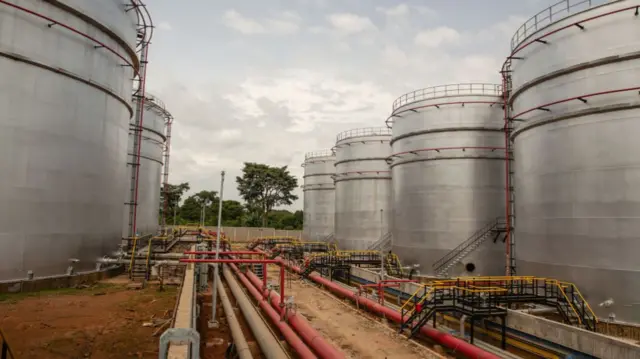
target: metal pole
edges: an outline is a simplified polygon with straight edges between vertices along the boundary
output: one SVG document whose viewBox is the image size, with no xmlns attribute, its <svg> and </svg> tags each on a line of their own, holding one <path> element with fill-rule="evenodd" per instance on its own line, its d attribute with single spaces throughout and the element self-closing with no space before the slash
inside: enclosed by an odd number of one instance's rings
<svg viewBox="0 0 640 359">
<path fill-rule="evenodd" d="M 174 205 L 174 209 L 173 222 L 174 228 L 176 225 L 177 209 L 178 204 L 177 203 Z"/>
<path fill-rule="evenodd" d="M 382 245 L 379 248 L 380 257 L 381 263 L 381 269 L 380 273 L 381 277 L 381 280 L 384 280 L 385 277 L 384 256 Z M 380 236 L 381 240 L 384 235 L 384 226 L 383 228 L 384 220 L 383 222 L 384 209 L 380 209 Z"/>
<path fill-rule="evenodd" d="M 216 250 L 215 259 L 219 259 L 220 245 L 220 240 L 222 217 L 223 192 L 225 171 L 221 171 L 221 179 L 219 200 L 218 217 L 217 227 L 216 246 Z M 212 314 L 211 321 L 208 322 L 210 328 L 214 328 L 218 326 L 216 319 L 217 292 L 217 282 L 219 275 L 219 265 L 217 262 L 214 266 L 214 272 L 212 294 Z"/>
</svg>

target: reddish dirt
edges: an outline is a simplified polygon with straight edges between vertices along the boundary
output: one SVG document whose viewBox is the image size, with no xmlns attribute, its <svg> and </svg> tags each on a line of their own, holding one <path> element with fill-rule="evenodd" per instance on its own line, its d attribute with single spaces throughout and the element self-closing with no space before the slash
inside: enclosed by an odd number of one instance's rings
<svg viewBox="0 0 640 359">
<path fill-rule="evenodd" d="M 158 291 L 158 286 L 151 284 L 140 290 L 129 290 L 121 281 L 113 280 L 85 289 L 69 289 L 25 295 L 24 294 L 0 297 L 0 325 L 3 329 L 16 356 L 20 358 L 45 358 L 49 359 L 88 358 L 96 359 L 119 358 L 158 358 L 158 339 L 164 328 L 156 336 L 152 335 L 166 319 L 170 318 L 175 305 L 177 288 L 166 286 L 164 291 Z M 158 326 L 143 326 L 144 323 L 153 323 Z"/>
<path fill-rule="evenodd" d="M 376 358 L 393 359 L 444 358 L 441 355 L 400 335 L 393 329 L 378 319 L 370 316 L 321 289 L 300 280 L 296 276 L 290 275 L 285 283 L 285 296 L 294 296 L 294 302 L 297 307 L 297 312 L 306 318 L 311 324 L 316 329 L 336 347 L 340 349 L 350 358 L 363 358 L 372 359 Z M 269 267 L 270 282 L 275 283 L 279 275 L 274 266 Z"/>
</svg>

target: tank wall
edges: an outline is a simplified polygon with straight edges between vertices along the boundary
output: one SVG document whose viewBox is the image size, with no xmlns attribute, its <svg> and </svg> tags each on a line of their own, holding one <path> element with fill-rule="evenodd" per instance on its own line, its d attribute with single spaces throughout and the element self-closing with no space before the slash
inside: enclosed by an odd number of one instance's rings
<svg viewBox="0 0 640 359">
<path fill-rule="evenodd" d="M 332 176 L 335 172 L 335 156 L 312 157 L 304 163 L 305 169 L 303 191 L 304 191 L 303 208 L 304 217 L 303 226 L 303 239 L 313 241 L 321 241 L 334 232 L 335 194 L 335 189 Z"/>
<path fill-rule="evenodd" d="M 143 125 L 140 165 L 138 193 L 138 204 L 136 226 L 139 235 L 156 234 L 159 228 L 159 216 L 161 189 L 164 140 L 164 134 L 165 119 L 162 111 L 153 106 L 145 106 Z M 123 226 L 123 237 L 129 237 L 129 207 L 125 206 Z M 131 127 L 129 132 L 128 159 L 132 158 L 135 133 Z M 125 193 L 126 202 L 130 201 L 130 191 L 128 187 Z M 127 166 L 128 174 L 131 170 L 131 166 Z"/>
<path fill-rule="evenodd" d="M 640 297 L 638 283 L 640 276 L 640 263 L 635 255 L 640 249 L 640 161 L 636 155 L 640 147 L 637 137 L 640 116 L 638 90 L 590 97 L 587 104 L 577 101 L 549 106 L 551 112 L 535 111 L 519 116 L 524 121 L 514 134 L 515 158 L 516 222 L 515 226 L 517 263 L 520 274 L 552 277 L 576 283 L 599 317 L 607 317 L 613 312 L 618 320 L 640 322 L 640 312 L 633 305 Z M 521 51 L 526 60 L 515 63 L 513 76 L 516 95 L 513 100 L 514 113 L 520 113 L 543 104 L 583 95 L 639 86 L 640 70 L 637 60 L 625 61 L 624 54 L 640 51 L 640 35 L 638 22 L 631 12 L 606 16 L 585 24 L 587 32 L 561 31 L 557 37 L 550 37 L 550 46 L 532 45 Z M 576 21 L 640 3 L 634 0 L 607 4 L 553 25 L 550 30 Z M 590 60 L 593 67 L 581 69 L 569 67 Z M 614 305 L 607 309 L 597 305 L 608 299 L 614 299 Z M 539 79 L 540 83 L 530 87 L 525 83 L 531 79 Z M 560 71 L 562 75 L 552 78 L 546 76 L 552 71 Z"/>
<path fill-rule="evenodd" d="M 0 3 L 0 108 L 4 109 L 0 124 L 0 279 L 25 278 L 29 269 L 39 276 L 65 273 L 70 258 L 80 259 L 75 269 L 94 269 L 96 258 L 115 250 L 119 242 L 123 208 L 122 197 L 126 184 L 126 153 L 132 70 L 121 66 L 122 60 L 103 50 L 94 49 L 94 44 L 60 27 L 47 28 L 45 21 Z M 117 42 L 81 20 L 46 2 L 29 0 L 20 2 L 21 6 L 32 9 L 89 33 L 123 53 Z M 127 23 L 130 16 L 123 11 L 113 14 L 116 23 Z M 81 81 L 90 81 L 97 86 L 90 86 Z M 34 67 L 33 62 L 43 64 Z"/>
<path fill-rule="evenodd" d="M 391 179 L 388 165 L 385 160 L 390 154 L 391 149 L 389 145 L 390 135 L 376 135 L 374 136 L 361 136 L 338 141 L 336 145 L 336 176 L 335 181 L 336 193 L 335 222 L 336 230 L 335 234 L 339 248 L 347 250 L 363 250 L 376 241 L 390 230 L 391 192 Z"/>
<path fill-rule="evenodd" d="M 397 111 L 423 106 L 416 112 L 406 112 L 396 119 L 393 126 L 392 153 L 401 155 L 395 156 L 391 165 L 393 188 L 393 250 L 406 264 L 420 264 L 421 273 L 433 273 L 432 265 L 482 227 L 505 214 L 505 196 L 504 141 L 502 108 L 498 96 L 453 96 L 422 101 L 400 107 Z M 502 275 L 504 271 L 504 246 L 500 240 L 496 245 L 487 241 L 450 270 L 450 275 Z M 441 105 L 439 109 L 428 105 L 461 102 L 483 102 L 478 104 Z M 475 267 L 472 273 L 466 271 L 465 266 L 471 262 Z M 427 151 L 409 152 L 423 149 Z"/>
</svg>

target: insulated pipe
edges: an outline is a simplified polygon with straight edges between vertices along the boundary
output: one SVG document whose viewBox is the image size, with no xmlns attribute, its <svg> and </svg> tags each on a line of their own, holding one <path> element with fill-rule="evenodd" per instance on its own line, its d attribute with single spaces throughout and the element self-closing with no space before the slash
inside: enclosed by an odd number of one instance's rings
<svg viewBox="0 0 640 359">
<path fill-rule="evenodd" d="M 279 330 L 285 339 L 301 359 L 317 359 L 316 355 L 311 351 L 286 322 L 281 321 L 278 312 L 271 307 L 264 299 L 258 290 L 253 287 L 253 286 L 234 264 L 229 264 L 245 287 L 247 288 L 253 297 L 257 300 L 259 305 L 272 322 Z"/>
<path fill-rule="evenodd" d="M 350 290 L 342 287 L 312 272 L 309 278 L 325 287 L 335 294 L 349 299 L 355 302 L 357 305 L 365 307 L 372 312 L 382 316 L 397 323 L 402 323 L 403 319 L 400 313 L 390 308 L 381 305 L 369 299 L 358 296 Z M 468 358 L 481 359 L 499 359 L 499 357 L 453 336 L 439 331 L 426 325 L 420 328 L 420 333 L 434 341 Z M 301 272 L 299 267 L 291 265 L 286 265 L 292 270 L 297 273 Z"/>
<path fill-rule="evenodd" d="M 235 344 L 239 359 L 254 359 L 250 351 L 248 344 L 237 319 L 225 290 L 218 274 L 216 281 L 220 298 L 231 334 L 234 344 Z"/>
<path fill-rule="evenodd" d="M 316 329 L 312 327 L 306 319 L 296 313 L 287 313 L 287 321 L 291 326 L 300 336 L 304 341 L 308 345 L 323 359 L 333 359 L 346 358 L 345 355 L 324 339 L 324 338 Z M 283 315 L 285 314 L 284 304 L 281 300 L 281 297 L 274 291 L 263 289 L 261 280 L 252 272 L 247 272 L 246 275 L 256 289 L 263 291 L 263 294 L 269 296 L 269 301 L 274 309 L 278 311 Z M 281 281 L 281 287 L 285 284 Z M 284 268 L 283 262 L 281 267 Z"/>
<path fill-rule="evenodd" d="M 247 296 L 241 289 L 237 281 L 226 266 L 223 269 L 223 274 L 228 286 L 236 300 L 255 338 L 259 345 L 264 356 L 268 359 L 288 359 L 287 355 L 277 339 L 273 335 L 270 329 L 263 321 L 255 307 L 252 305 Z"/>
</svg>

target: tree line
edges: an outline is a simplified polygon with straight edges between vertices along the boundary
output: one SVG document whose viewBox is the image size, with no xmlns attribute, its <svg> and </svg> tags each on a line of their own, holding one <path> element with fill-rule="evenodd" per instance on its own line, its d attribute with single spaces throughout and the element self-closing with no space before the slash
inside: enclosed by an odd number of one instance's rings
<svg viewBox="0 0 640 359">
<path fill-rule="evenodd" d="M 276 208 L 280 206 L 290 205 L 299 197 L 292 193 L 297 186 L 297 179 L 289 173 L 287 166 L 277 167 L 255 163 L 244 163 L 241 176 L 236 177 L 237 189 L 245 203 L 233 200 L 222 200 L 222 226 L 265 227 L 288 230 L 302 229 L 303 221 L 303 211 L 298 211 L 293 212 Z M 200 223 L 203 210 L 204 209 L 205 226 L 217 226 L 219 201 L 218 192 L 204 190 L 187 197 L 182 201 L 183 197 L 190 189 L 190 184 L 185 182 L 180 184 L 169 184 L 167 190 L 161 192 L 161 215 L 164 208 L 164 195 L 168 196 L 167 225 L 175 224 L 182 225 L 190 223 Z"/>
</svg>

